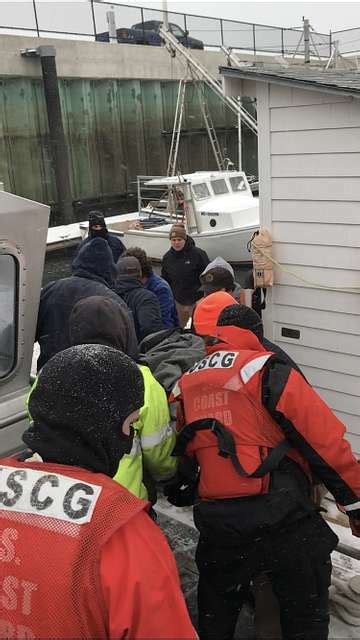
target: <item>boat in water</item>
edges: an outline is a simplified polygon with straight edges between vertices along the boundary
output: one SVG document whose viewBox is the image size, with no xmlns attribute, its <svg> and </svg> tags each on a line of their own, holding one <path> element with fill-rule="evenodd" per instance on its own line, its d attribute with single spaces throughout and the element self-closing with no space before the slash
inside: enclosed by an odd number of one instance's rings
<svg viewBox="0 0 360 640">
<path fill-rule="evenodd" d="M 139 209 L 137 213 L 107 219 L 108 230 L 119 235 L 127 247 L 133 246 L 142 247 L 153 260 L 160 260 L 169 247 L 169 232 L 173 223 L 182 222 L 198 247 L 206 251 L 211 260 L 219 255 L 231 263 L 250 263 L 251 258 L 247 245 L 254 232 L 259 228 L 259 207 L 258 198 L 254 197 L 244 171 L 200 171 L 195 173 L 166 177 L 155 178 L 145 182 L 145 186 L 158 192 L 158 198 L 150 200 L 146 206 L 141 205 L 142 200 L 139 196 Z M 88 223 L 79 223 L 83 238 L 87 232 Z"/>
</svg>

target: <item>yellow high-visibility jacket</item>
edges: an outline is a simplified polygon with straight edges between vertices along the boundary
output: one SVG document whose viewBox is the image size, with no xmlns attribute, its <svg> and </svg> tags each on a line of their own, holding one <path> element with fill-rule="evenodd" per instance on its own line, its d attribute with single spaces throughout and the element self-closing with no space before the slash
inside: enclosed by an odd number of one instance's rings
<svg viewBox="0 0 360 640">
<path fill-rule="evenodd" d="M 140 498 L 147 499 L 148 495 L 143 480 L 143 465 L 154 480 L 158 481 L 172 476 L 175 472 L 177 464 L 176 458 L 172 457 L 171 453 L 175 445 L 176 437 L 175 429 L 171 426 L 169 410 L 166 392 L 153 376 L 149 368 L 145 366 L 140 366 L 144 381 L 145 392 L 144 397 L 144 404 L 140 411 L 139 420 L 133 424 L 134 430 L 134 437 L 133 444 L 130 454 L 125 455 L 121 458 L 118 469 L 114 479 Z"/>
</svg>

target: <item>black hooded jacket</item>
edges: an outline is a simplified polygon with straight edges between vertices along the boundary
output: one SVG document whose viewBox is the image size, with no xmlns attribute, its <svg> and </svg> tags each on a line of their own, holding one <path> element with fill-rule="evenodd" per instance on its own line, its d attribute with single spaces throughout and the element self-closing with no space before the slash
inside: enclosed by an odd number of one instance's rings
<svg viewBox="0 0 360 640">
<path fill-rule="evenodd" d="M 160 306 L 157 296 L 152 292 L 147 290 L 136 277 L 128 275 L 119 276 L 114 288 L 116 292 L 124 301 L 132 312 L 134 321 L 137 338 L 139 342 L 144 339 L 147 335 L 160 331 L 164 328 L 162 323 Z"/>
<path fill-rule="evenodd" d="M 130 313 L 124 302 L 111 288 L 116 271 L 110 248 L 105 240 L 100 238 L 96 238 L 83 246 L 74 260 L 72 267 L 72 276 L 51 282 L 43 288 L 41 293 L 37 327 L 35 341 L 39 342 L 40 348 L 40 354 L 37 364 L 38 371 L 55 354 L 69 347 L 71 343 L 69 335 L 69 320 L 73 307 L 80 299 L 92 296 L 102 296 L 114 300 L 118 305 L 122 306 Z M 136 334 L 133 327 L 129 355 L 136 360 L 138 353 Z"/>
<path fill-rule="evenodd" d="M 172 289 L 176 301 L 181 304 L 186 305 L 194 304 L 203 294 L 199 292 L 200 284 L 200 275 L 209 263 L 209 259 L 206 252 L 196 246 L 193 239 L 188 236 L 184 248 L 180 251 L 176 251 L 172 248 L 163 256 L 161 276 L 168 282 Z"/>
</svg>

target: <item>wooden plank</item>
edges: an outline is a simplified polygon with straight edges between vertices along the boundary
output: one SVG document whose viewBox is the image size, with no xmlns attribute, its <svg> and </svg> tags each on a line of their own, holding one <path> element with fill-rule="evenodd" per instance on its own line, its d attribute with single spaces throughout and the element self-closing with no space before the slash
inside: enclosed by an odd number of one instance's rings
<svg viewBox="0 0 360 640">
<path fill-rule="evenodd" d="M 273 316 L 274 320 L 285 325 L 292 324 L 316 329 L 320 327 L 324 330 L 347 333 L 346 334 L 360 335 L 360 309 L 358 314 L 354 315 L 347 313 L 340 312 L 338 313 L 326 310 L 319 310 L 305 307 L 274 304 Z"/>
<path fill-rule="evenodd" d="M 280 325 L 274 324 L 274 341 L 284 348 L 299 366 L 310 366 L 316 368 L 342 373 L 354 376 L 359 376 L 359 367 L 360 361 L 358 355 L 350 355 L 347 353 L 342 353 L 314 348 L 314 345 L 318 343 L 316 338 L 309 347 L 309 345 L 296 344 L 289 339 L 281 337 L 281 329 Z"/>
<path fill-rule="evenodd" d="M 146 172 L 150 175 L 166 175 L 167 165 L 167 157 L 165 140 L 161 133 L 164 127 L 163 122 L 163 105 L 161 87 L 160 83 L 157 79 L 156 81 L 141 81 L 141 90 L 143 98 L 144 137 L 145 143 L 144 151 L 146 158 Z"/>
<path fill-rule="evenodd" d="M 304 250 L 304 245 L 276 243 L 273 247 L 273 254 L 277 261 L 285 265 L 302 265 L 307 268 L 312 267 L 318 267 L 331 268 L 341 270 L 349 270 L 360 271 L 359 251 L 358 248 L 348 247 L 333 246 L 330 251 L 327 246 L 313 245 L 306 244 L 306 250 Z M 349 286 L 354 284 L 353 281 L 347 282 L 345 275 L 343 277 L 343 284 Z M 333 285 L 330 275 L 325 284 Z M 360 287 L 359 275 L 355 286 Z"/>
<path fill-rule="evenodd" d="M 294 131 L 290 132 L 286 131 L 271 132 L 271 154 L 322 153 L 360 152 L 360 125 L 356 128 L 339 128 L 334 136 L 334 129 L 319 129 L 314 136 L 314 131 Z"/>
<path fill-rule="evenodd" d="M 360 180 L 354 177 L 340 178 L 331 177 L 327 178 L 307 177 L 309 178 L 272 178 L 272 198 L 275 199 L 295 200 L 328 201 L 336 200 L 341 201 L 360 201 Z"/>
<path fill-rule="evenodd" d="M 145 143 L 144 136 L 143 120 L 142 101 L 140 81 L 136 80 L 121 80 L 119 93 L 121 109 L 121 116 L 123 124 L 123 148 L 126 155 L 126 163 L 128 178 L 128 182 L 136 180 L 138 174 L 146 174 L 147 172 L 144 148 Z"/>
<path fill-rule="evenodd" d="M 122 146 L 122 135 L 121 120 L 119 116 L 117 82 L 113 80 L 106 79 L 94 81 L 93 87 L 94 91 L 94 125 L 96 132 L 97 147 L 96 151 L 98 158 L 100 184 L 101 182 L 100 192 L 103 194 L 121 192 L 125 191 L 127 187 L 126 174 L 124 170 L 124 154 Z"/>
<path fill-rule="evenodd" d="M 347 393 L 351 395 L 360 396 L 360 380 L 358 376 L 350 375 L 342 373 L 330 371 L 304 365 L 301 368 L 308 381 L 315 387 L 325 389 L 336 391 L 340 393 Z"/>
<path fill-rule="evenodd" d="M 275 266 L 274 271 L 275 284 L 295 286 L 293 288 L 302 287 L 309 287 L 308 282 L 302 282 L 295 277 L 303 278 L 311 283 L 315 290 L 322 289 L 318 285 L 330 286 L 339 288 L 344 287 L 359 287 L 359 272 L 353 269 L 342 269 L 330 267 L 325 268 L 312 266 L 305 264 L 300 265 L 292 264 L 291 258 L 288 263 L 285 261 L 280 261 L 282 265 L 285 269 L 290 269 L 292 273 L 289 273 Z M 351 295 L 359 295 L 357 292 Z"/>
<path fill-rule="evenodd" d="M 360 176 L 360 153 L 330 153 L 328 154 L 294 154 L 278 155 L 272 156 L 271 167 L 272 177 L 318 177 Z"/>
<path fill-rule="evenodd" d="M 360 296 L 356 293 L 352 293 L 308 288 L 301 286 L 295 286 L 277 285 L 273 287 L 273 303 L 279 305 L 283 305 L 307 308 L 311 310 L 319 310 L 343 313 L 347 316 L 353 314 L 360 315 Z"/>
<path fill-rule="evenodd" d="M 272 236 L 274 242 L 314 245 L 348 247 L 360 247 L 360 217 L 359 220 L 359 225 L 347 225 L 340 222 L 337 224 L 327 224 L 295 222 L 274 222 L 272 226 Z"/>
<path fill-rule="evenodd" d="M 315 138 L 319 129 L 336 129 L 346 127 L 360 127 L 360 104 L 356 99 L 348 102 L 300 106 L 295 106 L 271 109 L 270 114 L 270 121 L 271 131 L 297 131 L 312 130 Z"/>
<path fill-rule="evenodd" d="M 324 104 L 340 102 L 350 102 L 354 99 L 350 96 L 339 95 L 324 93 L 317 91 L 310 91 L 306 89 L 299 89 L 294 87 L 271 84 L 270 87 L 270 108 L 279 107 L 292 106 L 307 105 Z"/>
<path fill-rule="evenodd" d="M 360 335 L 349 334 L 318 328 L 304 326 L 299 323 L 286 323 L 275 320 L 274 321 L 276 338 L 280 338 L 289 342 L 312 348 L 316 351 L 321 350 L 330 352 L 360 356 Z M 282 328 L 288 328 L 300 330 L 300 339 L 294 339 L 282 336 Z M 358 373 L 360 370 L 360 359 L 358 359 Z"/>
<path fill-rule="evenodd" d="M 319 393 L 321 390 L 321 395 L 325 402 L 334 410 L 344 413 L 353 415 L 360 418 L 360 397 L 358 396 L 348 394 L 326 389 L 319 387 Z M 359 436 L 360 434 L 360 419 L 359 421 Z"/>
<path fill-rule="evenodd" d="M 359 203 L 355 201 L 313 201 L 309 200 L 305 201 L 292 200 L 273 200 L 272 205 L 272 220 L 288 222 L 290 221 L 306 223 L 309 222 L 316 222 L 328 224 L 339 224 L 339 222 L 347 225 L 360 223 L 360 210 Z"/>
</svg>

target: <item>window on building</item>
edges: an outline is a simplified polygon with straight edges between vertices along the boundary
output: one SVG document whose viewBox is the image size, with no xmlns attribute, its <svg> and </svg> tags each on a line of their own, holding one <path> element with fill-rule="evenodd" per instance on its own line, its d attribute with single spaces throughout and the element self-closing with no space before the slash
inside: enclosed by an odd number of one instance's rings
<svg viewBox="0 0 360 640">
<path fill-rule="evenodd" d="M 219 179 L 221 180 L 215 180 L 211 181 L 211 184 L 213 191 L 215 195 L 220 195 L 228 193 L 228 188 L 226 183 L 224 179 Z"/>
<path fill-rule="evenodd" d="M 210 193 L 206 183 L 199 183 L 201 184 L 192 185 L 192 189 L 195 197 L 198 200 L 206 198 L 210 196 Z"/>
<path fill-rule="evenodd" d="M 4 377 L 14 368 L 16 357 L 16 263 L 14 257 L 3 253 L 0 257 L 0 378 Z"/>
<path fill-rule="evenodd" d="M 233 176 L 235 177 L 230 177 L 230 182 L 233 192 L 244 191 L 247 189 L 246 184 L 244 178 L 241 176 Z"/>
</svg>

